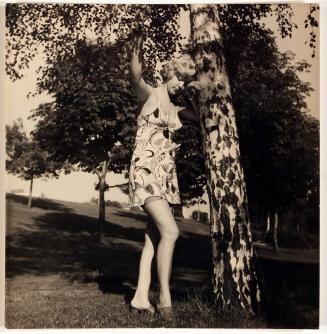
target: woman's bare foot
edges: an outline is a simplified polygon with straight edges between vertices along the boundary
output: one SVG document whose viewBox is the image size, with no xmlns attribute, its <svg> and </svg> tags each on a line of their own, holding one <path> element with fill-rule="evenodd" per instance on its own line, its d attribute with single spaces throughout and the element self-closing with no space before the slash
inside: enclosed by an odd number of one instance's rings
<svg viewBox="0 0 327 334">
<path fill-rule="evenodd" d="M 134 297 L 131 301 L 130 303 L 133 307 L 141 309 L 147 308 L 151 306 L 152 306 L 148 299 L 143 299 Z"/>
</svg>

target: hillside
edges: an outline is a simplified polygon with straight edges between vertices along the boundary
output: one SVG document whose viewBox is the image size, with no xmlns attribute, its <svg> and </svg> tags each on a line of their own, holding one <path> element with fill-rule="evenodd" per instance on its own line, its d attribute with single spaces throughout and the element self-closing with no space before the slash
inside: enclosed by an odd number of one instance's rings
<svg viewBox="0 0 327 334">
<path fill-rule="evenodd" d="M 25 205 L 26 197 L 10 194 L 7 198 L 6 257 L 6 324 L 7 328 L 118 327 L 232 327 L 315 328 L 318 320 L 318 268 L 309 263 L 305 264 L 282 262 L 277 259 L 260 258 L 271 308 L 266 318 L 250 319 L 230 314 L 212 313 L 207 297 L 210 290 L 210 271 L 211 265 L 209 228 L 207 224 L 181 219 L 177 219 L 181 234 L 176 244 L 171 282 L 172 296 L 179 309 L 175 322 L 168 324 L 160 323 L 159 319 L 144 320 L 131 315 L 126 308 L 128 301 L 132 295 L 137 282 L 138 262 L 144 238 L 144 230 L 147 218 L 143 212 L 125 210 L 107 206 L 104 236 L 100 242 L 96 235 L 97 225 L 97 206 L 89 203 L 77 203 L 36 199 L 30 211 Z M 153 280 L 150 299 L 155 300 L 157 296 L 157 278 L 154 264 L 152 274 Z M 264 249 L 267 254 L 272 254 L 270 250 Z M 302 272 L 300 281 L 298 272 Z"/>
</svg>

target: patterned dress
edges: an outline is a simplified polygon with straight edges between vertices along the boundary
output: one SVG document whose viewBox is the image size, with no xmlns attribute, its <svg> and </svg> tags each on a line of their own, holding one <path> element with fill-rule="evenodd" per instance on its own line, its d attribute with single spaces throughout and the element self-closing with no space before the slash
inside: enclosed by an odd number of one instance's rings
<svg viewBox="0 0 327 334">
<path fill-rule="evenodd" d="M 171 112 L 172 116 L 168 117 L 168 111 L 164 110 L 159 99 L 153 107 L 153 112 L 145 116 L 140 114 L 138 118 L 138 130 L 136 136 L 134 151 L 132 156 L 129 177 L 129 190 L 130 202 L 132 206 L 139 205 L 143 205 L 147 198 L 153 196 L 160 196 L 172 204 L 180 204 L 180 198 L 174 157 L 179 145 L 174 142 L 172 138 L 173 133 L 183 125 L 178 116 L 178 109 L 172 105 L 173 110 Z M 131 187 L 134 180 L 134 189 Z"/>
</svg>

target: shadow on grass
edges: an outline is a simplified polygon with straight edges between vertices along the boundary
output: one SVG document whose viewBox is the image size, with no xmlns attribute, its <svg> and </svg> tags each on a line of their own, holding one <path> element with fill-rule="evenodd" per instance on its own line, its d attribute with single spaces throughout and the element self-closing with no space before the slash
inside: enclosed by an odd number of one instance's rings
<svg viewBox="0 0 327 334">
<path fill-rule="evenodd" d="M 267 259 L 261 262 L 262 267 L 265 277 L 265 292 L 266 298 L 265 302 L 266 312 L 266 319 L 268 327 L 275 328 L 284 328 L 313 329 L 319 327 L 319 266 L 316 264 L 310 264 L 281 262 Z"/>
<path fill-rule="evenodd" d="M 15 211 L 14 203 L 22 203 L 16 194 L 10 203 L 10 213 L 8 217 L 8 224 L 20 214 L 25 224 L 16 223 L 15 232 L 7 236 L 6 253 L 6 274 L 8 278 L 26 274 L 39 275 L 59 274 L 70 281 L 95 282 L 103 293 L 123 295 L 127 304 L 134 294 L 137 278 L 139 261 L 144 238 L 144 230 L 147 217 L 143 212 L 126 212 L 122 210 L 112 210 L 109 221 L 105 225 L 103 231 L 103 239 L 100 243 L 97 237 L 97 219 L 90 216 L 73 213 L 62 205 L 46 200 L 41 201 L 47 211 L 51 207 L 54 212 L 36 212 L 27 219 L 23 215 L 29 216 L 24 210 Z M 319 272 L 317 266 L 309 267 L 297 264 L 281 263 L 276 261 L 260 260 L 266 281 L 267 303 L 267 319 L 268 327 L 277 328 L 317 328 L 318 314 L 313 317 L 311 313 L 318 311 L 318 280 Z M 175 247 L 172 277 L 172 296 L 175 301 L 186 300 L 190 289 L 197 289 L 199 294 L 206 295 L 210 289 L 211 247 L 209 234 L 205 232 L 197 233 L 198 226 L 179 220 L 181 233 Z M 155 258 L 152 267 L 152 290 L 158 290 Z"/>
<path fill-rule="evenodd" d="M 110 235 L 111 238 L 104 244 L 99 242 L 96 234 L 97 230 L 97 219 L 87 216 L 71 213 L 61 213 L 53 212 L 34 217 L 33 224 L 29 229 L 25 228 L 17 231 L 7 237 L 7 265 L 6 272 L 8 277 L 27 273 L 31 273 L 39 275 L 45 275 L 53 273 L 72 272 L 87 272 L 101 269 L 107 266 L 117 274 L 122 270 L 121 266 L 124 265 L 127 269 L 135 263 L 138 256 L 138 250 L 135 246 L 135 241 L 140 242 L 143 238 L 142 231 L 136 228 L 124 228 L 118 225 L 111 223 L 106 223 L 104 231 L 104 235 Z"/>
<path fill-rule="evenodd" d="M 98 220 L 90 216 L 67 212 L 47 212 L 35 213 L 30 221 L 16 227 L 14 232 L 7 236 L 6 243 L 6 274 L 8 278 L 23 274 L 42 275 L 54 274 L 58 273 L 77 280 L 97 282 L 101 291 L 107 293 L 124 294 L 127 301 L 134 294 L 132 286 L 136 286 L 139 262 L 144 239 L 145 224 L 148 220 L 146 214 L 125 212 L 130 220 L 118 219 L 125 213 L 121 209 L 111 214 L 112 221 L 104 223 L 103 236 L 100 243 L 97 237 Z M 172 290 L 172 295 L 177 299 L 182 298 L 185 288 L 192 286 L 202 286 L 201 277 L 194 279 L 196 270 L 205 272 L 210 266 L 210 249 L 209 236 L 198 235 L 189 231 L 184 230 L 176 243 L 174 261 L 173 265 L 183 276 L 172 274 L 172 280 L 178 281 L 178 287 Z M 152 269 L 153 284 L 157 287 L 156 259 L 154 257 Z M 11 213 L 8 217 L 8 224 L 10 225 Z M 184 273 L 188 268 L 188 276 Z"/>
<path fill-rule="evenodd" d="M 37 198 L 33 197 L 32 203 L 32 207 L 35 207 L 46 210 L 52 210 L 64 212 L 70 212 L 73 211 L 69 208 L 63 205 L 58 203 L 59 202 L 52 201 L 48 199 Z M 10 200 L 16 203 L 22 204 L 27 206 L 28 201 L 28 197 L 14 194 L 6 194 L 6 200 Z"/>
</svg>

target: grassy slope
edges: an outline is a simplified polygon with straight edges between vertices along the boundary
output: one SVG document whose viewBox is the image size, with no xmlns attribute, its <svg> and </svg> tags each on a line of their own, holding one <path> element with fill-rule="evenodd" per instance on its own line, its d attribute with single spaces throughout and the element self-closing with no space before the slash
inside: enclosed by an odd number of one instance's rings
<svg viewBox="0 0 327 334">
<path fill-rule="evenodd" d="M 221 313 L 213 308 L 208 293 L 210 289 L 210 250 L 209 229 L 207 225 L 179 219 L 178 224 L 182 233 L 176 244 L 171 284 L 174 304 L 176 308 L 175 316 L 172 322 L 166 324 L 158 317 L 141 316 L 128 313 L 127 304 L 133 294 L 137 278 L 139 256 L 142 248 L 145 226 L 147 219 L 143 213 L 107 207 L 107 222 L 104 232 L 104 237 L 100 243 L 95 236 L 97 217 L 97 206 L 90 204 L 82 204 L 44 200 L 35 200 L 35 207 L 28 211 L 24 204 L 26 198 L 19 196 L 11 196 L 7 202 L 6 307 L 6 327 L 14 328 L 150 327 L 242 327 L 304 327 L 308 328 L 317 326 L 318 312 L 315 304 L 316 298 L 308 302 L 303 288 L 290 290 L 294 294 L 288 298 L 275 298 L 270 301 L 272 306 L 265 321 L 261 317 L 252 319 L 234 312 Z M 150 298 L 151 302 L 155 303 L 157 299 L 157 280 L 154 262 Z M 282 279 L 268 288 L 280 291 L 286 287 Z M 292 310 L 291 317 L 283 318 L 283 314 L 288 313 L 287 306 Z M 266 263 L 266 269 L 274 267 Z M 282 268 L 281 278 L 285 276 Z M 297 300 L 300 295 L 302 302 Z"/>
</svg>

